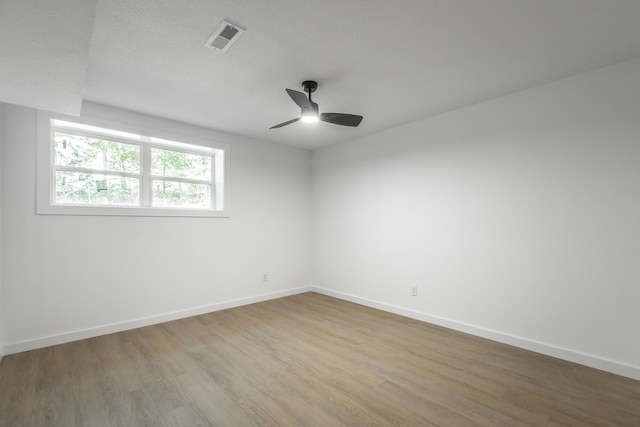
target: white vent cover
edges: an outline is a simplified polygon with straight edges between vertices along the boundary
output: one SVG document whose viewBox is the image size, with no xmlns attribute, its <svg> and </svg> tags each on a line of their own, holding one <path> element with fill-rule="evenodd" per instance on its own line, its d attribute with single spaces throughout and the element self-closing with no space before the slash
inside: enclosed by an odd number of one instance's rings
<svg viewBox="0 0 640 427">
<path fill-rule="evenodd" d="M 241 36 L 244 31 L 245 30 L 225 20 L 223 20 L 205 44 L 207 47 L 225 52 L 229 49 L 232 44 Z"/>
</svg>

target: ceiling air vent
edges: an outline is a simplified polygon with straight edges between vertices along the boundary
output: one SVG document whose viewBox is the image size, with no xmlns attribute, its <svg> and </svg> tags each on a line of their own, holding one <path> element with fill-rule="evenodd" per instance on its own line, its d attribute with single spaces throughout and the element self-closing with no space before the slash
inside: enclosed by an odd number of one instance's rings
<svg viewBox="0 0 640 427">
<path fill-rule="evenodd" d="M 232 44 L 241 36 L 244 31 L 245 30 L 225 20 L 223 20 L 205 44 L 207 47 L 225 52 L 229 49 Z"/>
</svg>

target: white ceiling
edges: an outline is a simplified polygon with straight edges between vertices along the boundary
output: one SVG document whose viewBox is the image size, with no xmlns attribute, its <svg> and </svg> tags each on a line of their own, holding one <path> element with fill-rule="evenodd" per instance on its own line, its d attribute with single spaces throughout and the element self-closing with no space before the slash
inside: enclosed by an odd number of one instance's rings
<svg viewBox="0 0 640 427">
<path fill-rule="evenodd" d="M 97 0 L 80 1 L 76 0 L 37 1 L 31 0 L 0 0 L 0 101 L 68 114 L 78 115 L 80 112 Z M 74 10 L 68 14 L 66 10 Z"/>
<path fill-rule="evenodd" d="M 74 75 L 66 78 L 84 86 L 84 99 L 208 127 L 253 138 L 310 149 L 340 142 L 575 74 L 640 56 L 640 0 L 395 0 L 98 0 L 84 80 Z M 299 90 L 302 80 L 315 79 L 320 85 L 314 97 L 321 111 L 360 114 L 366 117 L 357 129 L 321 123 L 310 125 L 298 123 L 272 131 L 268 127 L 300 115 L 284 88 Z M 221 20 L 225 18 L 247 29 L 226 54 L 206 48 L 204 44 Z M 51 18 L 62 32 L 68 27 L 68 18 L 55 13 Z M 29 57 L 25 61 L 13 48 L 13 65 L 28 67 Z M 1 41 L 0 55 L 4 56 L 13 41 Z M 47 0 L 30 0 L 33 9 L 51 3 Z M 6 91 L 0 91 L 0 101 L 29 105 L 3 98 Z M 64 15 L 76 16 L 77 12 L 71 7 Z M 84 0 L 64 0 L 79 4 L 91 3 Z M 0 90 L 9 84 L 0 78 Z"/>
</svg>

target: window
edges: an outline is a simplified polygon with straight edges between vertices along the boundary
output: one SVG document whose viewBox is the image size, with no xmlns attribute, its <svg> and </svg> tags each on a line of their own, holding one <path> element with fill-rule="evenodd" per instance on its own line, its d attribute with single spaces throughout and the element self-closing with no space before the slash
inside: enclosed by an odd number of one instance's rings
<svg viewBox="0 0 640 427">
<path fill-rule="evenodd" d="M 156 132 L 134 133 L 125 125 L 101 122 L 96 126 L 97 120 L 53 117 L 45 113 L 39 113 L 38 192 L 38 213 L 49 214 L 162 216 L 227 216 L 225 178 L 228 168 L 228 147 L 192 138 L 160 135 Z"/>
</svg>

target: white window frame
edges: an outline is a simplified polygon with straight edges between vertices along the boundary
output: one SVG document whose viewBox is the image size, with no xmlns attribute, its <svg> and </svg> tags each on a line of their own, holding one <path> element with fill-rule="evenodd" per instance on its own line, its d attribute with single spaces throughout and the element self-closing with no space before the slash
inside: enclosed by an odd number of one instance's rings
<svg viewBox="0 0 640 427">
<path fill-rule="evenodd" d="M 139 216 L 188 217 L 229 217 L 229 195 L 230 149 L 229 145 L 203 139 L 143 128 L 136 126 L 88 117 L 74 117 L 42 111 L 38 111 L 37 126 L 38 145 L 37 149 L 36 214 L 71 215 Z M 52 120 L 61 121 L 100 128 L 115 132 L 125 133 L 139 137 L 138 141 L 129 137 L 120 137 L 111 134 L 89 133 L 107 139 L 140 146 L 141 164 L 140 178 L 141 206 L 124 206 L 61 204 L 55 204 L 55 153 L 52 138 L 53 133 Z M 207 154 L 212 156 L 214 177 L 213 182 L 213 209 L 157 207 L 151 207 L 151 180 L 158 177 L 152 176 L 150 162 L 152 148 L 158 148 L 202 155 Z M 78 128 L 77 134 L 87 133 Z"/>
</svg>

